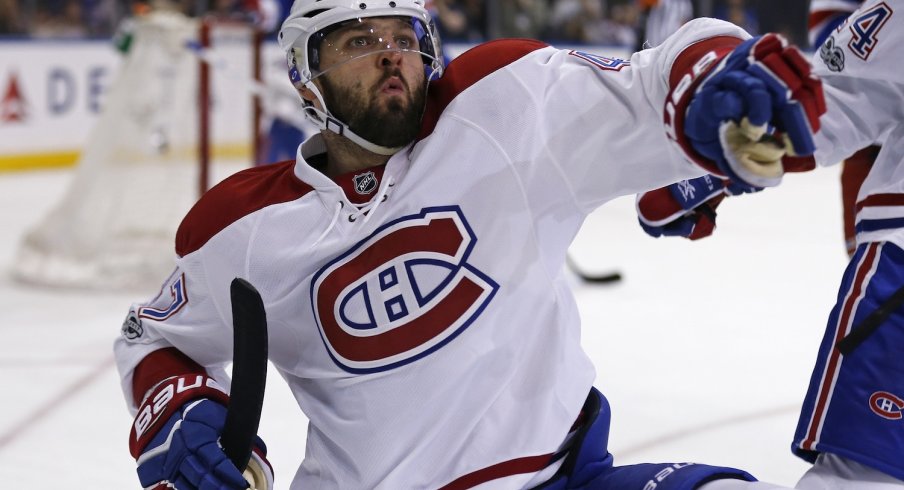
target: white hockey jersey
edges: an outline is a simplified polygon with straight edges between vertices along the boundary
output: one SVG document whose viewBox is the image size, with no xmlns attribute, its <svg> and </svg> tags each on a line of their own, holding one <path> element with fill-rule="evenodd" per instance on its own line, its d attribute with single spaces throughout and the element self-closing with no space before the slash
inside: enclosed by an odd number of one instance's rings
<svg viewBox="0 0 904 490">
<path fill-rule="evenodd" d="M 815 72 L 823 79 L 827 110 L 821 121 L 821 129 L 816 135 L 816 160 L 821 165 L 834 165 L 859 149 L 874 144 L 881 144 L 882 148 L 859 192 L 856 221 L 857 243 L 889 241 L 904 249 L 904 129 L 904 69 L 899 48 L 904 41 L 904 12 L 892 10 L 894 2 L 867 1 L 834 31 L 814 55 Z"/>
<path fill-rule="evenodd" d="M 595 379 L 594 367 L 581 348 L 579 314 L 562 272 L 566 251 L 588 213 L 609 200 L 704 174 L 672 148 L 663 128 L 663 108 L 673 64 L 687 45 L 748 36 L 741 29 L 721 21 L 703 19 L 690 22 L 662 45 L 623 60 L 520 40 L 493 41 L 461 55 L 428 91 L 428 108 L 421 137 L 382 166 L 331 180 L 310 165 L 325 148 L 319 135 L 302 144 L 296 161 L 242 171 L 208 192 L 186 217 L 177 236 L 178 267 L 156 299 L 132 307 L 133 320 L 114 346 L 127 400 L 132 401 L 132 370 L 150 351 L 175 346 L 219 378 L 231 357 L 232 337 L 229 286 L 233 277 L 245 277 L 260 290 L 268 313 L 271 361 L 291 388 L 310 422 L 304 459 L 291 489 L 350 489 L 463 488 L 491 480 L 491 488 L 521 488 L 531 483 L 564 441 Z"/>
</svg>

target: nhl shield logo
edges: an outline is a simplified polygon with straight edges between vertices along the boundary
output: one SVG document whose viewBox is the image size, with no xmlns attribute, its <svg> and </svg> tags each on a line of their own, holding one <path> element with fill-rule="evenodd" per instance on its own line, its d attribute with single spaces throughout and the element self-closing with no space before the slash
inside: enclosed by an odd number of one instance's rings
<svg viewBox="0 0 904 490">
<path fill-rule="evenodd" d="M 373 171 L 369 171 L 362 174 L 356 175 L 353 178 L 354 188 L 357 193 L 363 195 L 371 194 L 377 187 L 377 178 Z"/>
</svg>

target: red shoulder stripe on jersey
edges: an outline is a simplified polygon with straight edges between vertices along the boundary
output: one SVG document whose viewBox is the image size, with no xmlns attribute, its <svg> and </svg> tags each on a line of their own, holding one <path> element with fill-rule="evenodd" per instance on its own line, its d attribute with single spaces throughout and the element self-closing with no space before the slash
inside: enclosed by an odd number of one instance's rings
<svg viewBox="0 0 904 490">
<path fill-rule="evenodd" d="M 500 39 L 481 44 L 467 51 L 456 58 L 450 63 L 440 80 L 430 83 L 427 93 L 427 103 L 418 139 L 422 139 L 431 134 L 440 116 L 450 102 L 460 93 L 485 77 L 534 51 L 549 46 L 545 43 L 529 39 Z"/>
<path fill-rule="evenodd" d="M 181 257 L 199 249 L 211 238 L 229 225 L 245 216 L 270 205 L 296 200 L 314 189 L 300 180 L 294 174 L 295 160 L 245 169 L 229 177 L 208 191 L 194 206 L 180 224 L 176 237 L 176 253 Z"/>
<path fill-rule="evenodd" d="M 175 376 L 189 374 L 206 374 L 205 369 L 180 351 L 174 348 L 163 348 L 147 355 L 134 369 L 132 382 L 133 392 L 133 400 L 136 406 L 142 402 L 145 393 L 163 380 Z"/>
</svg>

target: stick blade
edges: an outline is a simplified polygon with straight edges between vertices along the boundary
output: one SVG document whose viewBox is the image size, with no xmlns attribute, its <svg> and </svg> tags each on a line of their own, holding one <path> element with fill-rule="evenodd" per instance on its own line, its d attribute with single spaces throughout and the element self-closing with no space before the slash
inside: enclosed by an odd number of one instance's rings
<svg viewBox="0 0 904 490">
<path fill-rule="evenodd" d="M 616 283 L 622 281 L 622 276 L 620 272 L 614 271 L 610 273 L 588 274 L 577 274 L 582 281 L 593 284 L 597 284 Z"/>
<path fill-rule="evenodd" d="M 580 278 L 582 282 L 593 284 L 608 284 L 617 283 L 622 280 L 622 276 L 620 272 L 614 271 L 607 273 L 601 273 L 593 274 L 585 271 L 575 263 L 570 255 L 566 255 L 566 266 L 576 275 Z"/>
<path fill-rule="evenodd" d="M 260 421 L 267 375 L 268 339 L 266 314 L 262 298 L 256 289 L 247 281 L 237 277 L 231 284 L 231 296 L 233 320 L 234 340 L 233 366 L 230 399 L 224 427 L 220 441 L 224 451 L 234 465 L 242 472 L 247 467 Z"/>
</svg>

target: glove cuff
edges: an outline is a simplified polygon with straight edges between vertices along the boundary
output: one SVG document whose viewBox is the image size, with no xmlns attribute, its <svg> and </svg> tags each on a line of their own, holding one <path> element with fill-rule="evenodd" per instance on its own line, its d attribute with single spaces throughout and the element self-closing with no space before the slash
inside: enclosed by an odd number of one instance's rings
<svg viewBox="0 0 904 490">
<path fill-rule="evenodd" d="M 667 136 L 685 157 L 708 172 L 721 177 L 726 177 L 725 173 L 711 160 L 698 153 L 693 147 L 685 134 L 684 128 L 686 111 L 694 93 L 702 82 L 735 47 L 742 43 L 741 39 L 728 36 L 717 36 L 696 43 L 685 49 L 677 58 L 672 67 L 669 80 L 669 92 L 667 96 L 664 111 L 664 123 Z"/>
<path fill-rule="evenodd" d="M 214 379 L 204 374 L 186 374 L 167 378 L 159 383 L 143 401 L 139 407 L 131 430 L 129 446 L 132 456 L 137 460 L 145 448 L 175 413 L 188 403 L 196 399 L 207 398 L 228 406 L 229 397 Z"/>
<path fill-rule="evenodd" d="M 708 175 L 698 178 L 680 181 L 664 187 L 637 195 L 636 208 L 641 223 L 650 226 L 659 227 L 664 226 L 680 218 L 704 203 L 724 194 L 725 183 L 720 179 Z"/>
</svg>

